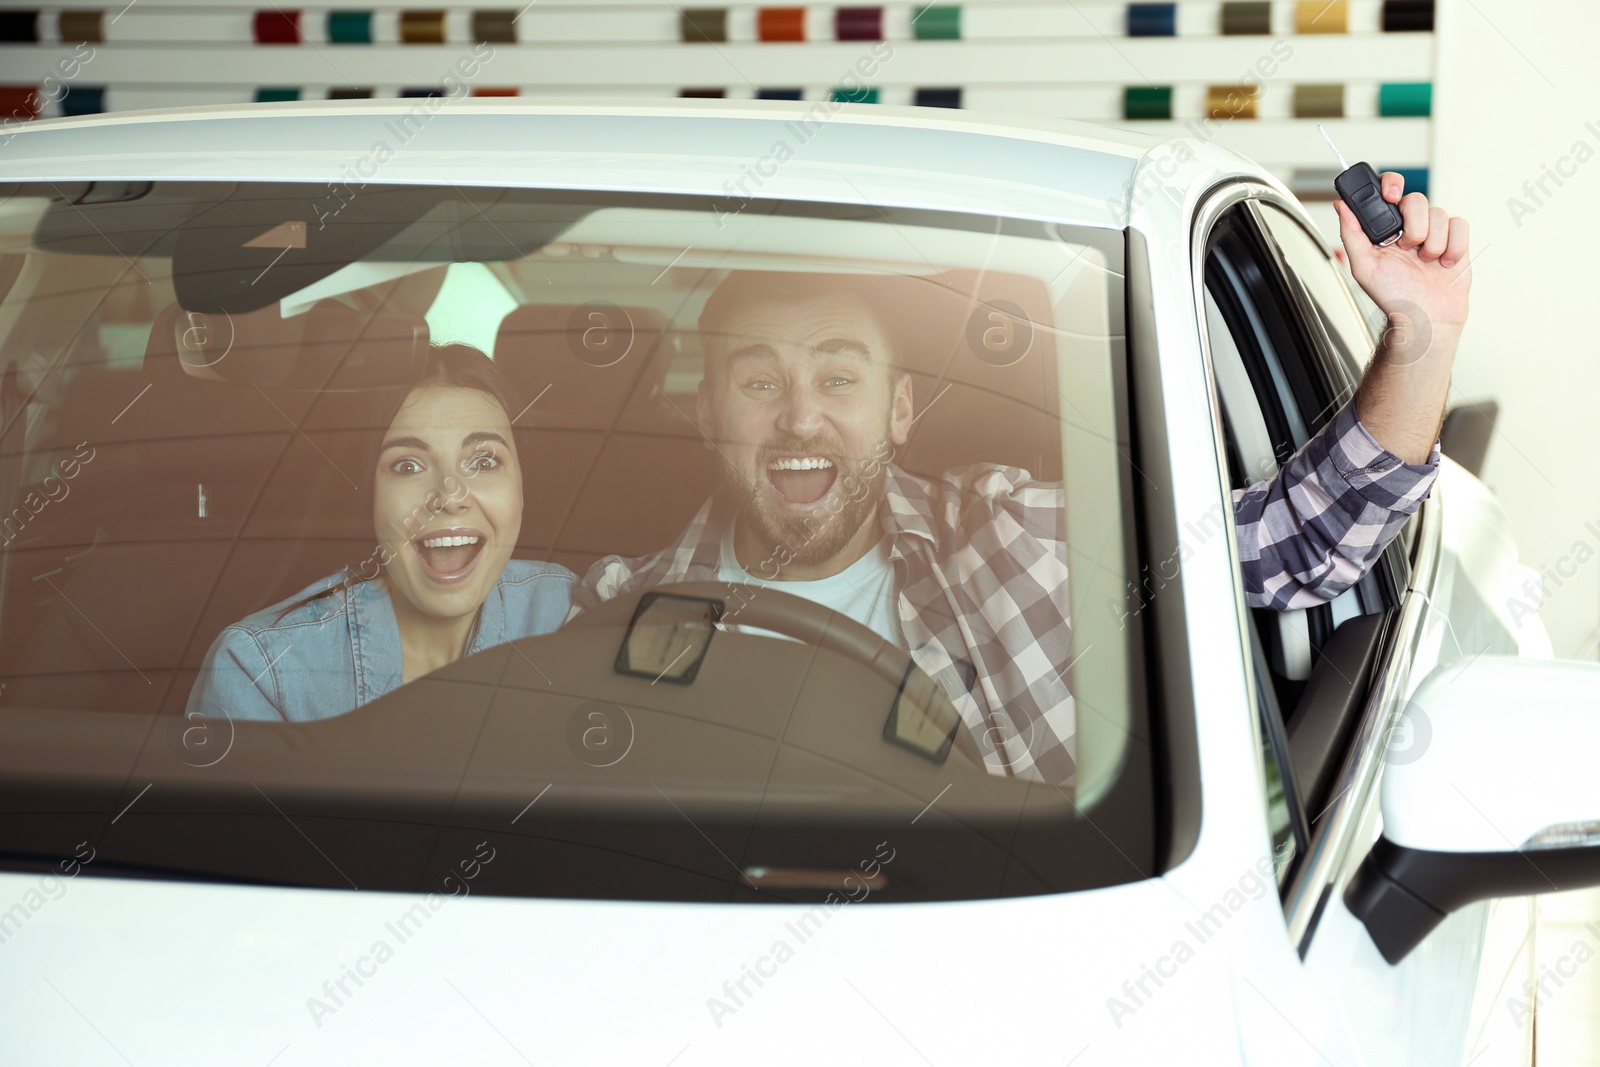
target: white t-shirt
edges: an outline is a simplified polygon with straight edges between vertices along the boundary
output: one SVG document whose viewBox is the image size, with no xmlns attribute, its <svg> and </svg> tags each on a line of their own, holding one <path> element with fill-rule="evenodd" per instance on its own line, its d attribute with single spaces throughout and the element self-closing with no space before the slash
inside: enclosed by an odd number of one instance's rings
<svg viewBox="0 0 1600 1067">
<path fill-rule="evenodd" d="M 866 626 L 902 650 L 909 650 L 900 629 L 894 571 L 886 540 L 881 539 L 862 557 L 838 574 L 822 579 L 806 581 L 767 581 L 750 574 L 739 564 L 734 549 L 731 524 L 723 538 L 718 576 L 721 581 L 740 582 L 771 588 L 821 604 Z"/>
</svg>

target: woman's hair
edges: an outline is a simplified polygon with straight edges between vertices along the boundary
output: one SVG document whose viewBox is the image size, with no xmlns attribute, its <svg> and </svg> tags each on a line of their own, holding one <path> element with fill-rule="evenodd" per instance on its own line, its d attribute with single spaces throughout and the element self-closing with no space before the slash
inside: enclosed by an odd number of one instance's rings
<svg viewBox="0 0 1600 1067">
<path fill-rule="evenodd" d="M 480 350 L 463 342 L 431 345 L 417 373 L 405 380 L 375 391 L 366 417 L 359 423 L 365 434 L 364 446 L 361 450 L 363 476 L 361 497 L 364 515 L 371 517 L 374 504 L 377 465 L 388 430 L 409 397 L 419 390 L 436 388 L 476 390 L 492 398 L 504 412 L 508 421 L 520 413 L 511 382 L 493 360 Z M 297 608 L 337 593 L 374 576 L 361 574 L 364 564 L 346 564 L 344 578 L 321 591 L 291 603 L 278 613 L 279 620 Z"/>
</svg>

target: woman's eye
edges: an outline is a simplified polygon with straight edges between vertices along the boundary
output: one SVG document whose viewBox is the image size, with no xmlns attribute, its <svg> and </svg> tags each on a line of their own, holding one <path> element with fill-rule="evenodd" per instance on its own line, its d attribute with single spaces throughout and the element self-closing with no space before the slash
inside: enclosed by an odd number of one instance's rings
<svg viewBox="0 0 1600 1067">
<path fill-rule="evenodd" d="M 502 465 L 500 459 L 492 453 L 482 452 L 475 454 L 465 462 L 465 469 L 472 473 L 496 469 Z"/>
<path fill-rule="evenodd" d="M 405 458 L 395 462 L 390 469 L 398 474 L 407 475 L 421 473 L 423 469 L 422 465 L 416 460 L 411 458 Z"/>
</svg>

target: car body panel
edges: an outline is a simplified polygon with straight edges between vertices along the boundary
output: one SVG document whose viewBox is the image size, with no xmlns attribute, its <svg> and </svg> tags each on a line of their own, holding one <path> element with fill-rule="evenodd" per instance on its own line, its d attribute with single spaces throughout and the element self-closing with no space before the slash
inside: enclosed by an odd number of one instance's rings
<svg viewBox="0 0 1600 1067">
<path fill-rule="evenodd" d="M 970 120 L 930 121 L 916 110 L 845 106 L 835 114 L 788 102 L 749 102 L 737 109 L 706 109 L 717 117 L 668 106 L 559 105 L 487 100 L 455 104 L 437 114 L 376 99 L 356 108 L 290 104 L 256 113 L 227 108 L 122 114 L 105 123 L 52 119 L 26 127 L 11 140 L 0 176 L 7 180 L 67 180 L 98 172 L 104 179 L 303 180 L 359 187 L 360 182 L 431 183 L 709 194 L 728 197 L 729 212 L 751 196 L 886 206 L 935 208 L 1110 226 L 1147 139 L 1131 135 L 1102 138 L 1103 130 L 1084 123 L 1041 124 L 1022 137 Z"/>
<path fill-rule="evenodd" d="M 919 1049 L 943 1063 L 985 1062 L 998 1057 L 1065 1063 L 1088 1046 L 1102 1050 L 1079 1063 L 1106 1062 L 1107 1051 L 1153 1062 L 1166 1054 L 1175 1032 L 1209 1049 L 1208 1063 L 1237 1063 L 1229 970 L 1253 950 L 1236 936 L 1255 920 L 1241 912 L 1119 1029 L 1105 1010 L 1106 997 L 1169 947 L 1166 928 L 1181 929 L 1187 907 L 1173 888 L 1152 882 L 1110 891 L 977 904 L 842 907 L 796 936 L 807 909 L 785 905 L 736 907 L 439 896 L 431 915 L 422 896 L 125 881 L 82 875 L 41 907 L 8 939 L 0 1014 L 9 1058 L 49 1063 L 66 1041 L 79 1049 L 75 1063 L 211 1064 L 222 1058 L 275 1064 L 458 1061 L 481 1063 L 804 1063 L 844 1052 L 877 1063 L 923 1064 Z M 0 901 L 20 899 L 37 878 L 0 874 Z M 770 975 L 744 998 L 723 988 L 758 967 Z M 1270 892 L 1254 903 L 1263 921 L 1281 921 Z M 117 966 L 108 966 L 106 930 L 115 926 Z M 349 969 L 368 976 L 327 992 Z M 780 963 L 772 954 L 778 941 L 794 951 Z M 419 905 L 427 917 L 399 925 Z M 712 1014 L 712 997 L 732 1011 Z"/>
</svg>

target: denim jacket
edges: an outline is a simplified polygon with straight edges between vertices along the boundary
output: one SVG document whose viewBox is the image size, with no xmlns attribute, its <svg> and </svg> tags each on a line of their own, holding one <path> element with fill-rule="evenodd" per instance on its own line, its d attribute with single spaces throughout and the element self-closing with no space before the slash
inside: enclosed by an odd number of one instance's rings
<svg viewBox="0 0 1600 1067">
<path fill-rule="evenodd" d="M 278 619 L 285 606 L 339 583 L 343 574 L 326 577 L 291 597 L 225 628 L 212 644 L 187 704 L 187 715 L 238 719 L 301 722 L 338 716 L 401 687 L 402 653 L 398 625 L 385 581 L 376 577 L 299 606 Z M 481 609 L 466 656 L 499 644 L 556 630 L 568 613 L 575 574 L 557 564 L 511 559 Z"/>
</svg>

